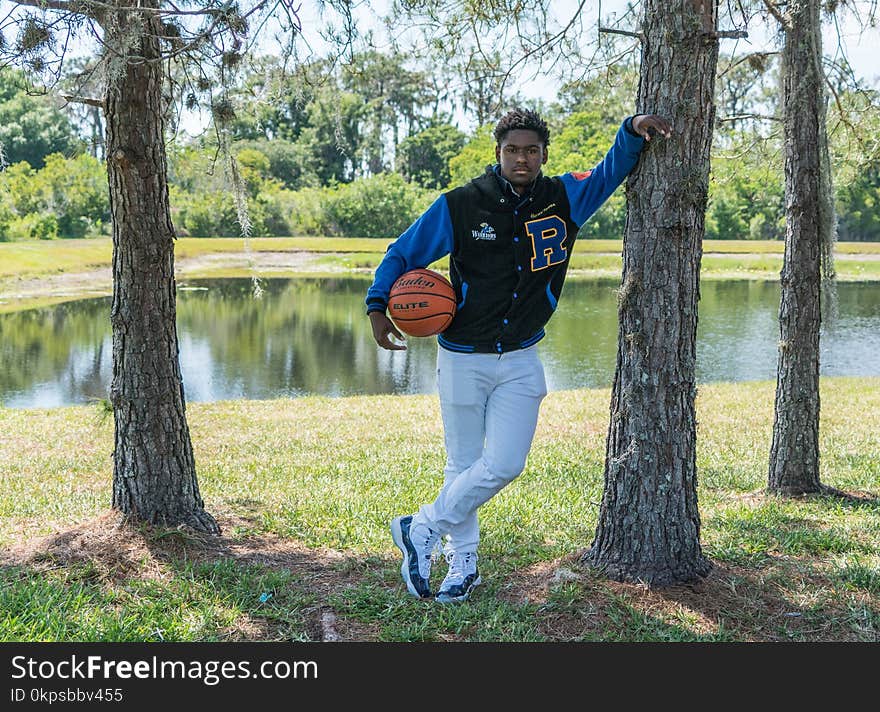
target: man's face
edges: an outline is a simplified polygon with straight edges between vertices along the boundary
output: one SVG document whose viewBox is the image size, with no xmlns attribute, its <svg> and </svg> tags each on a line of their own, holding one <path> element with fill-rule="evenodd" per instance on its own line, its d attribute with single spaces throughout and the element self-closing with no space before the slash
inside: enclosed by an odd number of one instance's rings
<svg viewBox="0 0 880 712">
<path fill-rule="evenodd" d="M 528 187 L 535 179 L 542 166 L 547 160 L 548 156 L 546 147 L 541 140 L 537 132 L 532 130 L 516 129 L 508 132 L 496 148 L 496 160 L 500 164 L 502 176 L 508 180 L 518 192 Z"/>
</svg>

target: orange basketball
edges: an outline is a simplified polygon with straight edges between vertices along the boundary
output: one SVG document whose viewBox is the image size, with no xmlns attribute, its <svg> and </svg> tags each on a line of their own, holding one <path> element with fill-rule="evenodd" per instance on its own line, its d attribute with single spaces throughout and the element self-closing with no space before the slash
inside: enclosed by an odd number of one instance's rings
<svg viewBox="0 0 880 712">
<path fill-rule="evenodd" d="M 402 274 L 393 285 L 389 294 L 388 305 L 389 315 L 400 330 L 408 335 L 421 337 L 439 334 L 449 326 L 453 319 L 456 309 L 456 295 L 451 283 L 439 273 L 426 269 L 415 269 Z"/>
</svg>

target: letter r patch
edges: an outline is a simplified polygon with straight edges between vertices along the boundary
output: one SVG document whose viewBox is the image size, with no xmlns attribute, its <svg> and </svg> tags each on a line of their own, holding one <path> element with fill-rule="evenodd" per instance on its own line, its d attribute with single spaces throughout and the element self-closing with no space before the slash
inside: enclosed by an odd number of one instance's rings
<svg viewBox="0 0 880 712">
<path fill-rule="evenodd" d="M 525 229 L 531 240 L 533 255 L 531 263 L 531 271 L 538 271 L 559 263 L 564 262 L 567 256 L 567 249 L 564 245 L 567 235 L 565 222 L 555 214 L 525 223 Z"/>
</svg>

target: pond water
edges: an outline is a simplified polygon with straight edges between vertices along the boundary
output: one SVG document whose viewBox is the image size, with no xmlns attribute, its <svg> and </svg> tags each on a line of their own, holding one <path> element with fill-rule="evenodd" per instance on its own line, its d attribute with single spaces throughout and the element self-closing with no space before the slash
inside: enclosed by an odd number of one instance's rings
<svg viewBox="0 0 880 712">
<path fill-rule="evenodd" d="M 406 352 L 387 352 L 375 346 L 362 302 L 369 280 L 348 277 L 329 279 L 302 278 L 262 280 L 263 296 L 256 300 L 250 279 L 192 281 L 180 287 L 178 298 L 178 330 L 186 400 L 193 402 L 233 399 L 264 399 L 307 395 L 406 394 L 435 392 L 436 339 L 410 337 Z M 86 403 L 106 397 L 113 370 L 108 297 L 0 315 L 0 404 L 10 408 L 49 407 Z M 699 309 L 697 382 L 775 379 L 778 331 L 779 284 L 755 281 L 703 281 Z M 539 344 L 550 390 L 610 386 L 614 373 L 617 345 L 616 280 L 568 279 L 558 310 L 547 327 L 547 337 Z M 875 283 L 840 283 L 836 314 L 824 317 L 820 363 L 822 375 L 880 375 L 880 286 Z"/>
</svg>

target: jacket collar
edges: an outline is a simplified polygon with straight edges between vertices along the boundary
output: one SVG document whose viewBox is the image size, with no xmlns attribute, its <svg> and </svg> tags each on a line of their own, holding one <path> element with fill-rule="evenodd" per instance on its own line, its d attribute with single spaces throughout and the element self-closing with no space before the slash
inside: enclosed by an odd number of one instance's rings
<svg viewBox="0 0 880 712">
<path fill-rule="evenodd" d="M 523 195 L 518 194 L 511 183 L 501 174 L 500 164 L 496 163 L 491 169 L 498 182 L 499 187 L 504 194 L 509 195 L 514 198 L 516 204 L 520 204 L 530 198 L 537 182 L 543 175 L 542 171 L 539 171 L 536 177 Z"/>
</svg>

